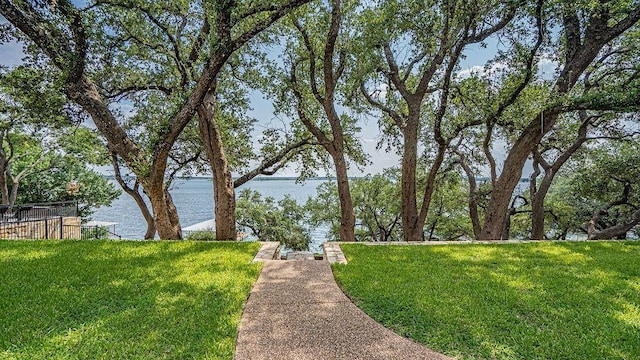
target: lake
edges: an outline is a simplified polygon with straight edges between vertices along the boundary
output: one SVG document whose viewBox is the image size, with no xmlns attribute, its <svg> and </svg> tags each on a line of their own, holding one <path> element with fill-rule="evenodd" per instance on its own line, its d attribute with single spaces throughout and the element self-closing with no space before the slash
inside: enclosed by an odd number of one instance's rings
<svg viewBox="0 0 640 360">
<path fill-rule="evenodd" d="M 205 178 L 193 178 L 189 179 L 176 179 L 170 191 L 179 214 L 182 228 L 213 218 L 213 192 L 211 180 Z M 146 224 L 133 198 L 122 191 L 121 196 L 113 202 L 111 206 L 98 208 L 92 216 L 92 220 L 116 222 L 116 232 L 124 239 L 142 239 L 146 229 Z M 236 189 L 236 195 L 241 189 L 248 188 L 260 192 L 263 197 L 269 196 L 280 201 L 287 193 L 299 203 L 305 203 L 308 197 L 316 195 L 316 188 L 326 180 L 309 180 L 301 184 L 289 179 L 273 179 L 265 180 L 255 179 Z M 326 236 L 326 229 L 316 229 L 310 233 L 312 238 L 311 251 L 321 251 L 320 247 Z M 113 181 L 118 188 L 117 182 Z"/>
</svg>

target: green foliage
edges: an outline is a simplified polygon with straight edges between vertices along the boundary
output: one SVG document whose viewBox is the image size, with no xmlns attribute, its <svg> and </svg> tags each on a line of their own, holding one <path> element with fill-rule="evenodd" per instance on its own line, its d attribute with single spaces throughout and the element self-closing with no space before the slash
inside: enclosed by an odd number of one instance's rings
<svg viewBox="0 0 640 360">
<path fill-rule="evenodd" d="M 425 239 L 440 240 L 447 240 L 447 241 L 473 238 L 473 230 L 469 216 L 468 205 L 468 188 L 460 175 L 450 172 L 438 180 L 432 197 L 432 201 L 427 219 L 425 225 Z"/>
<path fill-rule="evenodd" d="M 109 163 L 109 153 L 95 131 L 81 125 L 76 124 L 81 118 L 72 112 L 62 91 L 57 72 L 39 71 L 35 68 L 20 66 L 0 75 L 0 94 L 7 111 L 0 114 L 0 138 L 1 144 L 0 159 L 7 164 L 3 174 L 11 191 L 17 186 L 16 203 L 54 202 L 71 200 L 80 202 L 80 215 L 85 219 L 93 212 L 93 208 L 110 204 L 121 193 L 102 176 L 93 170 L 93 166 L 105 165 Z M 11 195 L 7 194 L 11 203 Z"/>
<path fill-rule="evenodd" d="M 331 149 L 338 152 L 334 155 L 345 159 L 350 165 L 361 167 L 369 162 L 358 136 L 361 131 L 360 125 L 361 119 L 355 116 L 345 107 L 347 98 L 353 81 L 350 77 L 355 61 L 352 45 L 352 33 L 349 29 L 354 27 L 356 8 L 359 4 L 355 1 L 343 1 L 339 2 L 319 3 L 302 8 L 278 26 L 276 39 L 272 39 L 267 43 L 277 48 L 285 47 L 283 59 L 274 61 L 265 58 L 268 80 L 263 87 L 264 91 L 275 99 L 273 105 L 277 113 L 296 120 L 291 122 L 289 131 L 299 138 L 313 138 L 315 143 L 323 146 L 308 147 L 298 154 L 294 160 L 300 164 L 300 171 L 302 180 L 316 175 L 318 170 L 326 170 L 326 174 L 335 172 L 333 161 L 326 150 Z M 337 35 L 334 44 L 329 44 L 328 36 L 331 26 L 336 26 Z M 341 19 L 336 23 L 331 22 L 334 11 Z M 343 138 L 340 144 L 334 143 L 336 138 Z M 326 51 L 332 51 L 332 56 L 327 55 Z M 304 123 L 303 118 L 307 119 L 308 123 Z"/>
<path fill-rule="evenodd" d="M 582 155 L 576 158 L 562 175 L 558 182 L 553 185 L 550 194 L 549 201 L 552 210 L 557 219 L 551 216 L 552 227 L 568 228 L 569 233 L 585 233 L 590 220 L 595 212 L 602 209 L 607 210 L 600 218 L 595 230 L 601 230 L 608 227 L 632 221 L 632 217 L 640 204 L 640 144 L 636 141 L 611 141 L 602 143 L 598 146 L 584 151 Z M 607 208 L 608 205 L 615 202 L 614 206 Z M 629 193 L 625 196 L 626 186 Z"/>
<path fill-rule="evenodd" d="M 271 197 L 261 198 L 260 193 L 249 189 L 243 189 L 238 196 L 236 204 L 236 220 L 239 227 L 249 229 L 252 235 L 256 237 L 261 241 L 276 241 L 293 250 L 307 250 L 309 245 L 310 240 L 309 229 L 302 225 L 305 221 L 306 216 L 303 207 L 297 204 L 295 200 L 288 196 L 277 202 Z"/>
<path fill-rule="evenodd" d="M 335 182 L 328 181 L 321 184 L 317 187 L 315 197 L 308 199 L 304 206 L 309 215 L 309 223 L 313 226 L 328 226 L 328 236 L 327 241 L 339 241 L 340 211 L 337 187 Z M 356 213 L 356 240 L 360 239 L 361 231 L 358 225 L 358 217 Z M 354 180 L 351 179 L 350 188 L 353 198 L 354 186 Z M 357 207 L 354 200 L 354 212 Z"/>
<path fill-rule="evenodd" d="M 335 276 L 342 289 L 369 315 L 402 336 L 406 336 L 457 359 L 638 359 L 640 352 L 640 317 L 638 311 L 640 304 L 640 242 L 583 242 L 547 243 L 484 245 L 408 246 L 373 247 L 354 244 L 341 245 L 350 264 L 333 266 Z"/>
<path fill-rule="evenodd" d="M 585 227 L 584 209 L 581 210 L 584 204 L 580 204 L 573 196 L 571 191 L 572 185 L 572 181 L 570 177 L 566 176 L 559 176 L 554 182 L 548 194 L 545 198 L 545 207 L 548 212 L 545 215 L 545 231 L 550 239 L 566 239 L 569 234 L 580 234 L 584 233 Z"/>
<path fill-rule="evenodd" d="M 14 128 L 27 128 L 35 132 L 48 128 L 59 130 L 72 124 L 66 97 L 63 94 L 60 80 L 55 71 L 48 71 L 23 65 L 6 71 L 0 71 L 0 92 L 2 96 L 0 100 L 0 123 L 0 129 L 10 124 Z"/>
<path fill-rule="evenodd" d="M 400 218 L 399 185 L 396 179 L 385 175 L 368 176 L 361 178 L 350 178 L 350 187 L 356 221 L 356 227 L 355 231 L 356 241 L 400 241 L 402 237 Z M 315 198 L 309 198 L 305 206 L 306 210 L 310 213 L 310 222 L 315 226 L 324 225 L 329 227 L 329 241 L 339 241 L 340 212 L 337 189 L 335 182 L 326 182 L 317 187 Z"/>
<path fill-rule="evenodd" d="M 383 174 L 350 179 L 350 186 L 356 220 L 356 241 L 402 241 L 401 210 L 401 186 L 397 169 L 389 169 Z M 472 237 L 473 233 L 468 215 L 468 191 L 460 176 L 452 173 L 440 180 L 433 195 L 432 206 L 425 225 L 425 237 L 434 239 L 449 240 Z M 340 216 L 337 190 L 335 182 L 325 182 L 318 187 L 316 196 L 308 200 L 305 206 L 310 215 L 310 223 L 315 226 L 324 225 L 329 227 L 329 241 L 335 241 L 339 239 Z M 422 174 L 418 186 L 424 186 L 424 174 Z"/>
<path fill-rule="evenodd" d="M 105 164 L 104 147 L 98 140 L 95 133 L 85 128 L 78 128 L 77 137 L 72 134 L 60 138 L 59 146 L 63 147 L 63 151 L 53 152 L 47 156 L 46 167 L 41 171 L 33 173 L 23 179 L 19 188 L 16 203 L 33 203 L 67 201 L 78 201 L 80 216 L 85 219 L 89 217 L 97 207 L 110 205 L 121 193 L 108 179 L 94 170 L 91 165 Z M 15 164 L 18 171 L 29 163 L 22 163 L 22 159 Z"/>
<path fill-rule="evenodd" d="M 216 240 L 215 232 L 213 231 L 207 230 L 203 230 L 201 231 L 195 231 L 191 232 L 187 235 L 186 240 L 193 241 L 212 241 Z"/>
<path fill-rule="evenodd" d="M 260 271 L 260 265 L 249 263 L 260 247 L 253 243 L 134 242 L 85 241 L 0 241 L 0 306 L 3 310 L 0 331 L 0 358 L 9 359 L 232 359 L 243 305 Z"/>
</svg>

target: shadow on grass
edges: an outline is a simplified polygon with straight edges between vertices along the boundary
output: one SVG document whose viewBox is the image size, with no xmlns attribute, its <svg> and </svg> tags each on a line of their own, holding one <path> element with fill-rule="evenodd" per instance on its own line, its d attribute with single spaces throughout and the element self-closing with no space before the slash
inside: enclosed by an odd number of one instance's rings
<svg viewBox="0 0 640 360">
<path fill-rule="evenodd" d="M 144 359 L 185 358 L 232 358 L 242 305 L 259 273 L 259 266 L 248 264 L 257 250 L 257 244 L 239 243 L 143 242 L 115 242 L 63 241 L 59 242 L 1 241 L 0 246 L 0 307 L 3 317 L 0 332 L 0 358 L 48 359 L 53 358 L 140 358 Z"/>
<path fill-rule="evenodd" d="M 444 353 L 462 358 L 511 359 L 640 359 L 640 246 L 635 242 L 619 243 L 592 242 L 588 243 L 548 243 L 419 247 L 368 247 L 356 245 L 345 246 L 345 251 L 349 259 L 349 265 L 334 267 L 337 280 L 346 292 L 372 317 L 401 334 L 412 338 Z"/>
</svg>

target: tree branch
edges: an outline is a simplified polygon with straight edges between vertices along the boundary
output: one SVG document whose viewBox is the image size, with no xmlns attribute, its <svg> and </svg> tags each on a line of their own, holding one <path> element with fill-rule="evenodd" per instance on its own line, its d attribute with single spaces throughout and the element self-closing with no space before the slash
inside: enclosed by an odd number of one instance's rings
<svg viewBox="0 0 640 360">
<path fill-rule="evenodd" d="M 316 76 L 316 56 L 315 51 L 312 45 L 307 32 L 295 18 L 293 22 L 296 28 L 300 33 L 302 37 L 305 46 L 309 55 L 309 74 L 310 86 L 313 94 L 317 101 L 324 104 L 324 98 L 318 90 Z"/>
<path fill-rule="evenodd" d="M 259 175 L 273 175 L 276 171 L 268 171 L 268 169 L 277 164 L 278 164 L 277 170 L 278 170 L 285 165 L 286 161 L 280 161 L 290 156 L 289 155 L 293 152 L 307 145 L 314 145 L 310 138 L 307 138 L 300 141 L 290 144 L 271 157 L 265 160 L 257 167 L 235 180 L 233 186 L 236 188 L 244 184 Z"/>
<path fill-rule="evenodd" d="M 365 88 L 364 83 L 361 83 L 360 88 L 361 92 L 367 101 L 373 106 L 385 113 L 393 119 L 396 125 L 401 129 L 405 127 L 405 122 L 402 116 L 392 109 L 375 100 L 367 91 Z"/>
</svg>

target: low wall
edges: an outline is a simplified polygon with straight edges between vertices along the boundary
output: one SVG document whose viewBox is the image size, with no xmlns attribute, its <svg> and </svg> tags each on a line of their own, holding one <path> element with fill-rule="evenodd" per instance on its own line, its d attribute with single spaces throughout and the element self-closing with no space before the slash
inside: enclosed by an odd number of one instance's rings
<svg viewBox="0 0 640 360">
<path fill-rule="evenodd" d="M 33 220 L 17 222 L 8 222 L 0 224 L 0 238 L 5 239 L 81 239 L 81 221 L 79 217 L 59 217 L 39 220 Z"/>
</svg>

